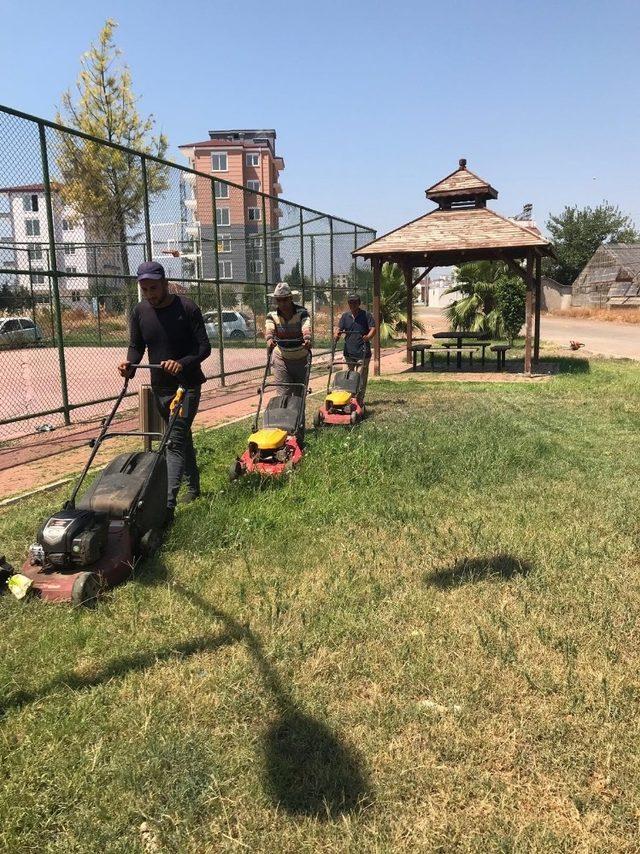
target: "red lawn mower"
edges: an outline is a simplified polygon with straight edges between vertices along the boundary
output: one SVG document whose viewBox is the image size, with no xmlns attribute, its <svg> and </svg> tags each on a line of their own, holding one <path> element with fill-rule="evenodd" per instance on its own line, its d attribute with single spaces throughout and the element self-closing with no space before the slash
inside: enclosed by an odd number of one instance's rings
<svg viewBox="0 0 640 854">
<path fill-rule="evenodd" d="M 345 359 L 335 362 L 335 351 L 338 343 L 334 341 L 332 349 L 327 382 L 327 390 L 324 402 L 314 416 L 314 427 L 316 431 L 325 425 L 349 425 L 354 426 L 362 420 L 365 414 L 365 404 L 359 400 L 362 383 L 362 378 L 359 372 L 348 367 Z M 338 371 L 333 376 L 333 372 L 335 364 L 347 366 L 347 370 Z M 364 347 L 363 358 L 354 363 L 356 367 L 364 366 Z"/>
<path fill-rule="evenodd" d="M 245 474 L 256 473 L 263 476 L 277 477 L 290 470 L 301 461 L 303 456 L 306 412 L 306 398 L 309 391 L 309 381 L 312 359 L 310 351 L 307 357 L 304 383 L 273 383 L 267 382 L 271 364 L 272 350 L 267 352 L 267 361 L 262 383 L 258 391 L 259 401 L 253 425 L 253 431 L 248 440 L 248 446 L 244 453 L 231 464 L 229 471 L 229 479 L 233 482 Z M 262 428 L 258 429 L 265 389 L 278 387 L 290 391 L 272 398 L 266 405 L 262 419 Z M 295 387 L 301 391 L 299 396 L 290 393 Z"/>
<path fill-rule="evenodd" d="M 151 555 L 160 547 L 167 514 L 167 472 L 166 453 L 172 428 L 180 413 L 185 390 L 182 386 L 178 388 L 171 404 L 169 420 L 163 433 L 125 432 L 109 432 L 110 425 L 127 391 L 129 379 L 127 377 L 110 413 L 104 420 L 98 437 L 90 441 L 91 453 L 70 497 L 61 510 L 49 518 L 41 527 L 21 571 L 32 583 L 30 588 L 46 600 L 84 605 L 94 604 L 101 590 L 115 586 L 128 578 L 139 560 Z M 109 463 L 78 501 L 77 496 L 99 449 L 106 439 L 122 436 L 138 436 L 159 439 L 158 450 L 120 454 Z M 162 368 L 158 365 L 138 365 L 137 368 Z"/>
</svg>

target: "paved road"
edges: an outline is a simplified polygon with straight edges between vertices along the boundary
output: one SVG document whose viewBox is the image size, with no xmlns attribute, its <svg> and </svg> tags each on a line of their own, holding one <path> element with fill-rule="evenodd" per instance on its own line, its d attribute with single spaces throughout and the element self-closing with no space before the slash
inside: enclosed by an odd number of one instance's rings
<svg viewBox="0 0 640 854">
<path fill-rule="evenodd" d="M 640 360 L 640 327 L 636 324 L 629 324 L 574 318 L 542 315 L 541 320 L 541 339 L 569 348 L 569 340 L 578 340 L 585 345 L 585 351 L 595 354 Z M 447 324 L 443 317 L 440 309 L 418 307 L 417 313 L 430 327 L 447 328 Z"/>
<path fill-rule="evenodd" d="M 577 340 L 585 344 L 585 349 L 591 353 L 640 360 L 640 325 L 593 320 L 552 316 L 541 316 L 541 339 L 567 346 L 570 340 Z"/>
</svg>

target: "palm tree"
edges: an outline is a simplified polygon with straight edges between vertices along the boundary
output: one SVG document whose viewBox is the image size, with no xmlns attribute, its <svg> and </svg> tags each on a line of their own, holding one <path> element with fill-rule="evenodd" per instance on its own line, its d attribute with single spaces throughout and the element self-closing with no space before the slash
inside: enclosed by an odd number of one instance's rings
<svg viewBox="0 0 640 854">
<path fill-rule="evenodd" d="M 406 290 L 403 273 L 397 265 L 390 263 L 385 263 L 382 268 L 380 286 L 381 293 L 380 298 L 380 337 L 381 343 L 386 343 L 395 337 L 394 333 L 406 333 L 407 329 L 406 296 Z M 412 328 L 421 332 L 425 331 L 424 325 L 414 317 L 412 321 Z"/>
<path fill-rule="evenodd" d="M 457 272 L 455 284 L 444 292 L 447 293 L 461 292 L 462 296 L 445 309 L 445 314 L 449 321 L 452 329 L 483 333 L 494 338 L 504 337 L 504 320 L 497 304 L 496 284 L 498 280 L 505 277 L 506 267 L 500 262 L 480 261 L 461 265 Z"/>
</svg>

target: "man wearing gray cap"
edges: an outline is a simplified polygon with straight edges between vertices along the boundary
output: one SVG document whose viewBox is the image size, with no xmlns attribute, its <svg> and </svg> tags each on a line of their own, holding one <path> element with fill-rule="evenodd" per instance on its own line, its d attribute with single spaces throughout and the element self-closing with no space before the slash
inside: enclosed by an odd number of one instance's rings
<svg viewBox="0 0 640 854">
<path fill-rule="evenodd" d="M 293 302 L 291 288 L 287 283 L 281 282 L 276 285 L 273 295 L 277 308 L 267 314 L 265 326 L 265 336 L 269 350 L 273 352 L 271 364 L 275 383 L 305 383 L 306 365 L 312 341 L 312 328 L 309 313 L 304 307 Z M 288 393 L 298 396 L 302 395 L 302 387 L 296 387 L 288 390 Z"/>
<path fill-rule="evenodd" d="M 344 358 L 349 370 L 357 370 L 361 376 L 361 386 L 358 396 L 359 402 L 363 404 L 368 378 L 369 367 L 371 356 L 371 347 L 370 343 L 376 332 L 375 321 L 371 313 L 362 309 L 360 295 L 356 293 L 350 293 L 347 298 L 349 311 L 342 313 L 334 339 L 337 344 L 341 335 L 345 334 Z"/>
<path fill-rule="evenodd" d="M 195 303 L 186 297 L 170 293 L 164 269 L 161 264 L 152 261 L 141 263 L 136 274 L 143 299 L 135 307 L 130 320 L 130 341 L 126 361 L 117 366 L 122 376 L 132 376 L 147 349 L 150 364 L 161 364 L 161 369 L 151 369 L 151 383 L 158 410 L 165 421 L 169 418 L 170 405 L 179 384 L 187 390 L 182 407 L 183 415 L 177 418 L 173 428 L 167 454 L 168 471 L 167 524 L 173 520 L 177 496 L 183 477 L 187 484 L 187 502 L 196 498 L 200 495 L 200 481 L 191 431 L 191 426 L 199 405 L 201 385 L 206 380 L 200 364 L 209 356 L 211 349 L 201 311 Z"/>
</svg>

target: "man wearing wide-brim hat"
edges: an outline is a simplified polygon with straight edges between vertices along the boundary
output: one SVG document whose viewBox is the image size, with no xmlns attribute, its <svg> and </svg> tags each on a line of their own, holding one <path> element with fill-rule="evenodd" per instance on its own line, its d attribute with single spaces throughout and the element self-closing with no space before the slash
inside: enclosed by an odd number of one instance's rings
<svg viewBox="0 0 640 854">
<path fill-rule="evenodd" d="M 310 315 L 304 306 L 294 303 L 290 286 L 285 282 L 279 282 L 272 295 L 277 307 L 266 315 L 265 334 L 268 348 L 272 351 L 272 371 L 275 383 L 297 383 L 304 384 L 305 380 L 307 359 L 312 343 L 312 328 Z M 296 386 L 283 392 L 300 396 L 302 392 L 302 386 Z"/>
</svg>

